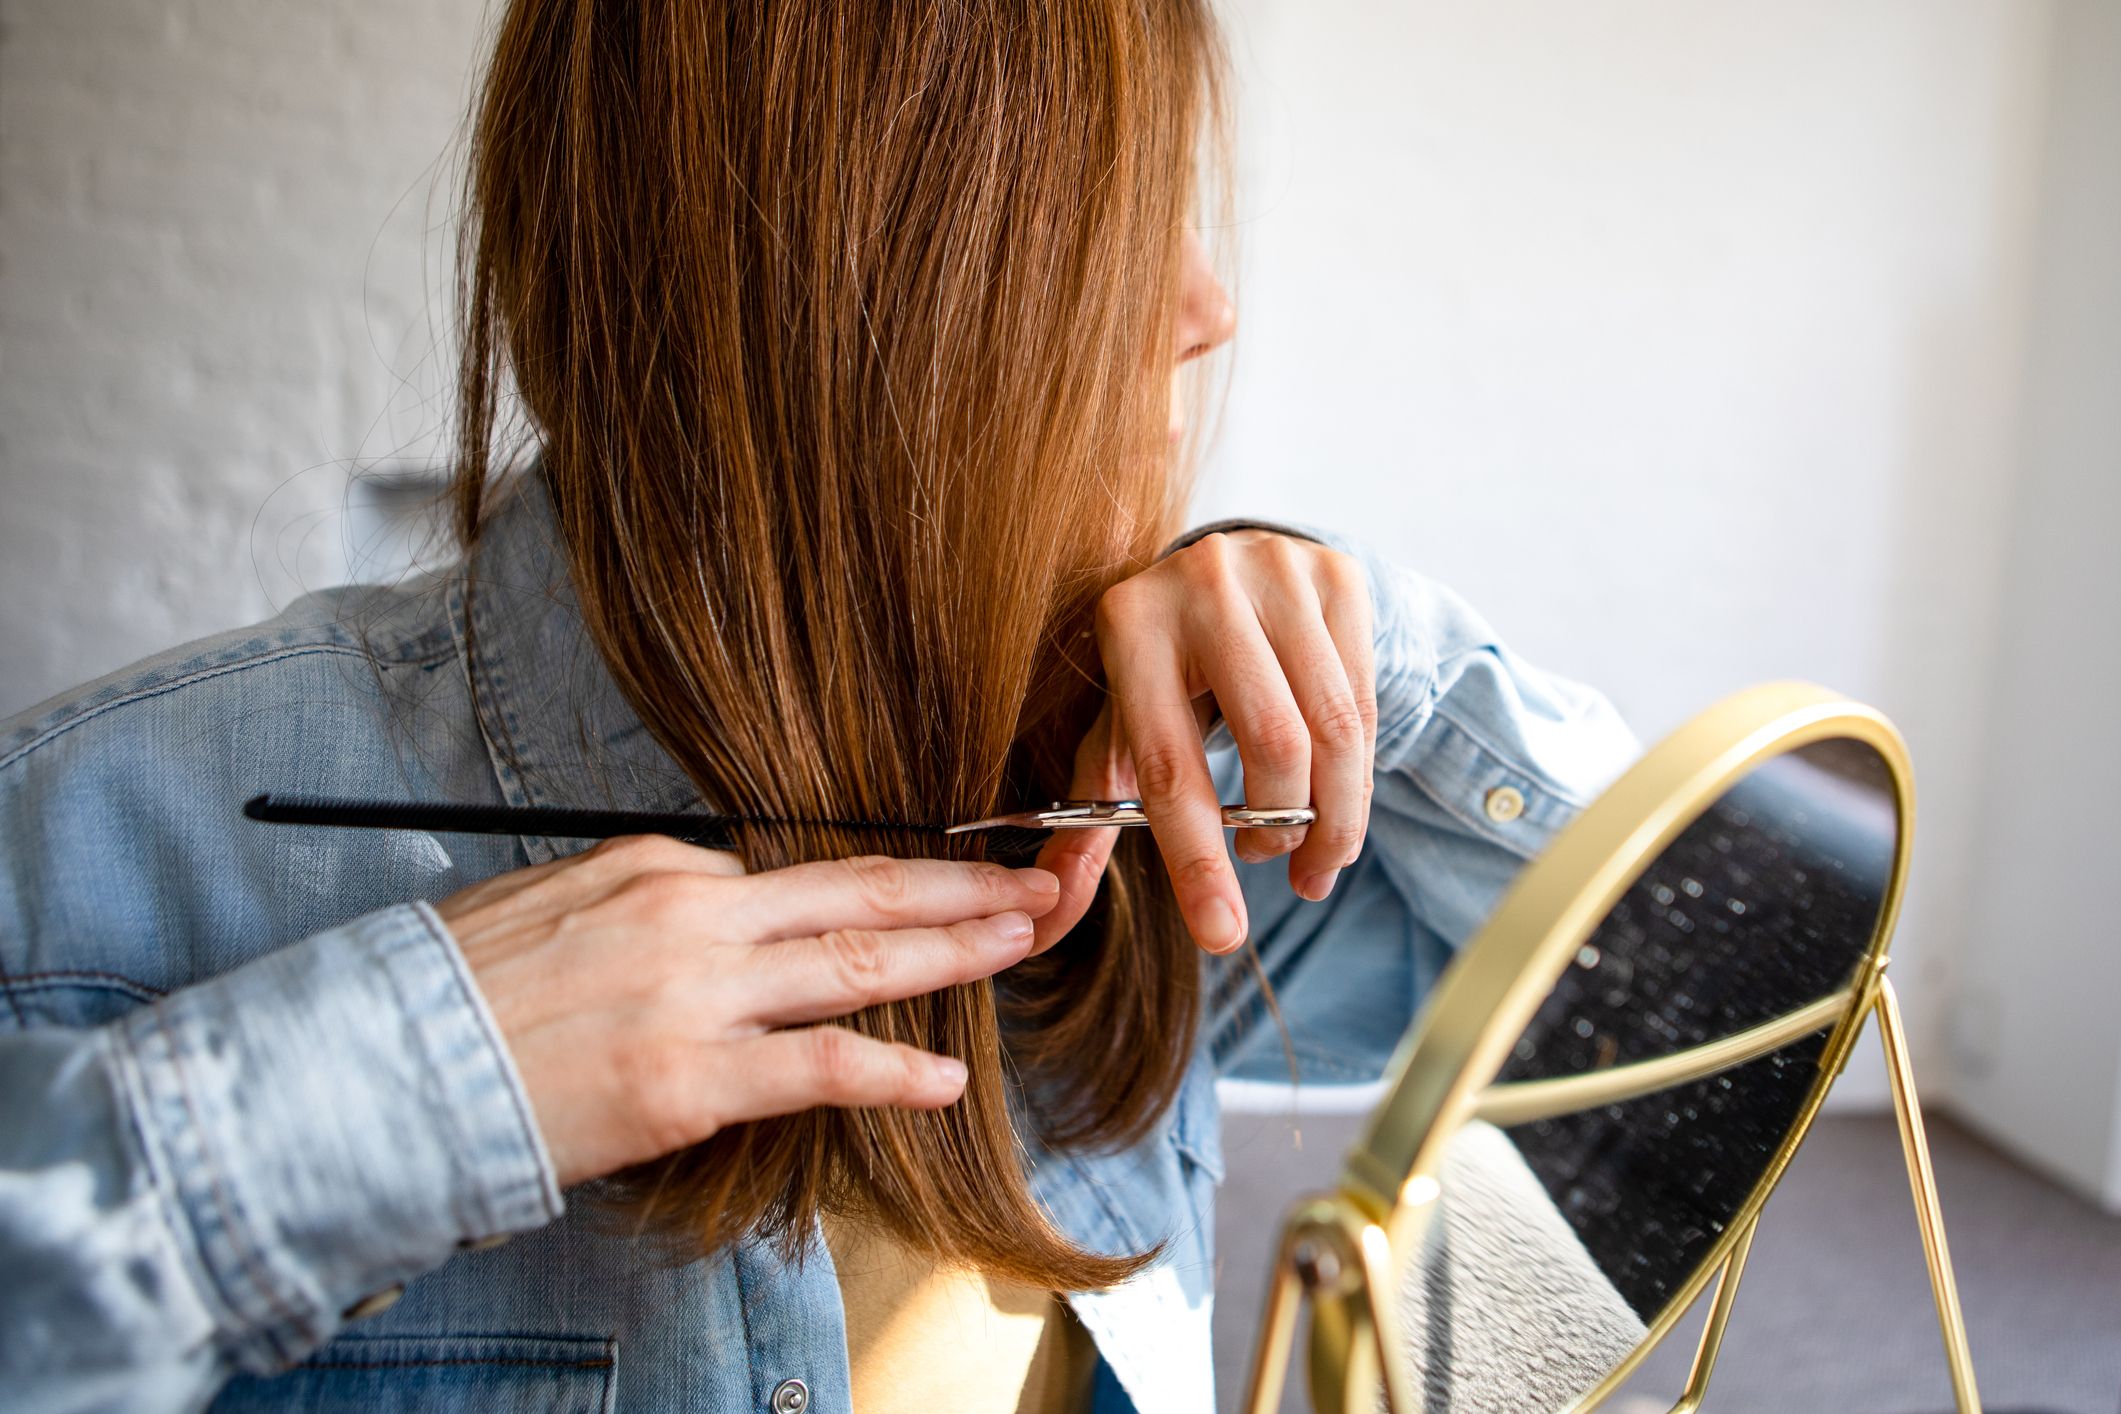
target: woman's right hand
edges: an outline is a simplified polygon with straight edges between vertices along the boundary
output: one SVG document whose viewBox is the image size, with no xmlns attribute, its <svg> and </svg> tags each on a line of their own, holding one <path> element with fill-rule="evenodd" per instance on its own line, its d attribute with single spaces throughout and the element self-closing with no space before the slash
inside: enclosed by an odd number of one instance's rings
<svg viewBox="0 0 2121 1414">
<path fill-rule="evenodd" d="M 747 876 L 737 858 L 658 836 L 609 840 L 582 854 L 496 876 L 435 905 L 463 952 L 507 1042 L 564 1187 L 700 1142 L 727 1125 L 824 1105 L 942 1107 L 958 1099 L 966 1077 L 963 1062 L 816 1022 L 992 975 L 1027 955 L 1036 918 L 1054 907 L 1060 886 L 1052 873 L 980 863 L 870 857 L 804 864 Z"/>
</svg>

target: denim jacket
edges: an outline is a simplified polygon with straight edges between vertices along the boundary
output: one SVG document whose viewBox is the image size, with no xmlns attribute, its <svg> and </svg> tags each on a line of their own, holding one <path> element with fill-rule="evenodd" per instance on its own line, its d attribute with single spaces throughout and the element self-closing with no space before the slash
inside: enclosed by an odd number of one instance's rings
<svg viewBox="0 0 2121 1414">
<path fill-rule="evenodd" d="M 245 821 L 239 803 L 260 791 L 433 801 L 684 808 L 696 795 L 617 694 L 574 609 L 548 503 L 532 477 L 498 517 L 466 572 L 416 588 L 350 588 L 307 597 L 270 622 L 181 647 L 28 711 L 0 729 L 0 1402 L 12 1410 L 679 1410 L 849 1414 L 848 1365 L 838 1281 L 821 1238 L 792 1266 L 750 1240 L 681 1266 L 657 1258 L 566 1203 L 509 1054 L 455 944 L 426 901 L 572 846 L 547 839 L 286 828 Z M 1375 599 L 1379 723 L 1372 825 L 1365 850 L 1323 904 L 1297 899 L 1279 862 L 1240 868 L 1257 953 L 1276 987 L 1305 1082 L 1375 1079 L 1433 980 L 1527 859 L 1635 753 L 1635 743 L 1601 696 L 1530 669 L 1453 594 L 1326 531 L 1300 531 L 1362 557 Z M 1119 1288 L 1067 1296 L 1101 1355 L 1099 1408 L 1212 1411 L 1212 1204 L 1222 1172 L 1216 1078 L 1286 1079 L 1283 1046 L 1245 967 L 1203 957 L 1206 1004 L 1194 1063 L 1155 1133 L 1118 1154 L 1028 1152 L 1029 1182 L 1059 1228 L 1088 1249 L 1130 1253 L 1169 1238 L 1164 1260 Z M 1224 800 L 1239 797 L 1237 754 L 1222 728 L 1209 741 Z"/>
</svg>

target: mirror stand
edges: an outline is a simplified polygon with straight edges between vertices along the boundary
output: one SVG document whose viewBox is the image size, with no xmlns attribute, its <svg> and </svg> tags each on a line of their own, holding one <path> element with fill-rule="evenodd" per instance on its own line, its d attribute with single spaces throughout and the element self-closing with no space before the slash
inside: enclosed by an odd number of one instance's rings
<svg viewBox="0 0 2121 1414">
<path fill-rule="evenodd" d="M 1275 1414 L 1286 1382 L 1300 1305 L 1309 1305 L 1313 1324 L 1312 1349 L 1344 1353 L 1339 1359 L 1310 1360 L 1307 1371 L 1313 1408 L 1325 1414 L 1364 1408 L 1359 1392 L 1381 1387 L 1387 1414 L 1417 1414 L 1406 1372 L 1391 1352 L 1401 1349 L 1394 1300 L 1394 1270 L 1385 1224 L 1393 1216 L 1368 1212 L 1360 1191 L 1344 1185 L 1341 1191 L 1304 1198 L 1291 1209 L 1276 1256 L 1243 1410 L 1250 1414 Z M 1979 1398 L 1899 1006 L 1882 957 L 1871 968 L 1857 1014 L 1873 1018 L 1877 1025 L 1958 1414 L 1981 1414 Z M 1683 1392 L 1669 1414 L 1696 1414 L 1703 1403 L 1758 1224 L 1758 1209 L 1740 1228 L 1717 1273 L 1710 1307 Z M 1400 1214 L 1434 1203 L 1441 1191 L 1433 1179 L 1418 1176 L 1400 1196 Z M 1589 1392 L 1576 1409 L 1589 1412 L 1605 1402 L 1617 1380 Z"/>
<path fill-rule="evenodd" d="M 1910 1060 L 1896 993 L 1880 961 L 1865 1011 L 1875 1020 L 1888 1071 L 1891 1094 L 1958 1414 L 1980 1414 L 1981 1407 Z M 1669 1414 L 1695 1414 L 1701 1407 L 1758 1222 L 1757 1215 L 1743 1230 L 1718 1274 L 1710 1309 L 1684 1392 Z"/>
</svg>

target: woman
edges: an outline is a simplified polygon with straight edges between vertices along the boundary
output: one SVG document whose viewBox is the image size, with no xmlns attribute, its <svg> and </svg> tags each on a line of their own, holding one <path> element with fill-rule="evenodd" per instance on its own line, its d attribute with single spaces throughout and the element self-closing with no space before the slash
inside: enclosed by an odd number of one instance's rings
<svg viewBox="0 0 2121 1414">
<path fill-rule="evenodd" d="M 1231 335 L 1232 313 L 1187 225 L 1197 144 L 1212 133 L 1216 39 L 1199 0 L 986 4 L 514 0 L 473 123 L 456 571 L 430 590 L 346 590 L 306 599 L 269 624 L 184 647 L 23 715 L 0 737 L 0 1017 L 0 1381 L 27 1408 L 1127 1409 L 1212 1408 L 1207 1343 L 1218 1075 L 1374 1077 L 1434 974 L 1526 859 L 1632 749 L 1600 698 L 1527 669 L 1449 594 L 1322 532 L 1217 526 L 1171 542 L 1188 493 L 1179 374 Z M 236 803 L 259 792 L 716 811 L 874 825 L 755 827 L 726 855 L 677 844 L 292 831 L 240 821 Z M 1060 834 L 1029 868 L 1002 868 L 935 827 L 1030 801 L 1140 795 L 1154 832 Z M 1246 834 L 1228 861 L 1216 801 L 1314 805 L 1309 830 Z M 1282 999 L 1290 1050 L 1268 1020 L 1263 975 Z"/>
</svg>

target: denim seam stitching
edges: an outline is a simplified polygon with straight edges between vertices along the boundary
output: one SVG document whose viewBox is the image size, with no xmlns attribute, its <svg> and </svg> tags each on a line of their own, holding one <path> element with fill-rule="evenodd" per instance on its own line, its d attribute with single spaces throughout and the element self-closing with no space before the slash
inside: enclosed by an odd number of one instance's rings
<svg viewBox="0 0 2121 1414">
<path fill-rule="evenodd" d="M 356 648 L 333 644 L 312 644 L 277 650 L 199 671 L 129 693 L 85 709 L 40 734 L 0 759 L 0 770 L 5 770 L 60 737 L 112 710 L 146 700 L 230 673 L 294 658 L 315 655 L 344 656 L 374 661 L 372 656 Z M 407 661 L 397 666 L 417 667 L 426 665 L 423 661 Z"/>
<path fill-rule="evenodd" d="M 1502 837 L 1501 833 L 1482 823 L 1469 812 L 1450 799 L 1420 772 L 1408 772 L 1412 783 L 1455 820 L 1473 832 L 1476 838 L 1487 840 L 1527 863 L 1537 856 L 1537 850 Z"/>
<path fill-rule="evenodd" d="M 314 1335 L 296 1310 L 285 1303 L 264 1253 L 255 1247 L 222 1178 L 221 1165 L 216 1164 L 207 1129 L 190 1086 L 175 1035 L 170 1030 L 163 1007 L 158 1003 L 151 1007 L 154 1023 L 167 1048 L 173 1078 L 185 1111 L 200 1139 L 199 1154 L 207 1170 L 208 1186 L 239 1261 L 252 1281 L 257 1283 L 273 1320 L 291 1327 L 304 1339 Z M 292 1363 L 292 1356 L 274 1326 L 266 1325 L 257 1330 L 282 1364 Z M 231 1301 L 232 1310 L 243 1312 L 247 1302 Z M 209 1256 L 208 1267 L 215 1265 Z"/>
<path fill-rule="evenodd" d="M 411 908 L 423 931 L 442 951 L 444 963 L 456 988 L 481 1036 L 494 1051 L 505 1056 L 505 1042 L 495 1034 L 475 997 L 471 994 L 469 982 L 458 965 L 455 945 L 427 908 L 416 904 Z M 503 1083 L 518 1125 L 525 1135 L 536 1134 L 532 1120 L 525 1109 L 516 1084 Z M 537 1207 L 545 1208 L 541 1166 L 536 1163 L 534 1141 L 529 1147 L 532 1173 L 527 1182 L 537 1189 Z M 497 1215 L 489 1210 L 489 1220 Z"/>
<path fill-rule="evenodd" d="M 559 1370 L 590 1370 L 611 1369 L 616 1360 L 608 1356 L 600 1359 L 571 1361 L 555 1359 L 484 1357 L 468 1357 L 421 1358 L 398 1360 L 306 1360 L 294 1369 L 342 1369 L 353 1370 L 423 1368 L 458 1366 L 489 1366 L 528 1367 Z"/>
<path fill-rule="evenodd" d="M 41 989 L 47 986 L 117 984 L 147 995 L 144 999 L 155 999 L 168 995 L 168 991 L 123 974 L 93 969 L 76 970 L 52 970 L 24 973 L 0 974 L 0 984 L 19 987 L 23 984 L 37 984 L 25 990 Z"/>
<path fill-rule="evenodd" d="M 516 744 L 506 718 L 509 688 L 504 669 L 493 660 L 490 640 L 474 620 L 480 604 L 473 592 L 471 579 L 452 586 L 448 600 L 452 648 L 464 671 L 471 718 L 477 730 L 490 772 L 503 799 L 514 805 L 539 804 L 515 763 Z M 523 836 L 518 839 L 533 862 L 538 862 L 529 842 L 536 837 Z"/>
<path fill-rule="evenodd" d="M 183 1240 L 191 1225 L 177 1178 L 166 1166 L 161 1149 L 151 1140 L 147 1113 L 152 1103 L 142 1065 L 115 1027 L 101 1031 L 102 1049 L 111 1070 L 111 1082 L 133 1150 L 137 1153 L 178 1261 L 195 1286 L 203 1276 L 212 1290 L 199 1292 L 203 1305 L 215 1298 L 232 1317 L 239 1314 L 196 1241 L 188 1244 Z M 187 1246 L 198 1254 L 195 1262 L 187 1259 Z"/>
<path fill-rule="evenodd" d="M 755 1340 L 750 1319 L 751 1298 L 746 1289 L 747 1284 L 744 1273 L 744 1255 L 740 1252 L 731 1252 L 730 1270 L 738 1291 L 737 1309 L 742 1330 L 747 1389 L 755 1393 L 760 1385 L 760 1376 L 754 1356 Z"/>
<path fill-rule="evenodd" d="M 141 1048 L 146 1036 L 121 1041 L 122 1032 L 111 1030 L 112 1052 L 130 1093 L 133 1131 L 156 1191 L 162 1194 L 165 1218 L 181 1249 L 195 1255 L 194 1270 L 232 1325 L 239 1328 L 250 1318 L 213 1260 L 183 1190 L 176 1154 L 164 1152 L 169 1148 L 156 1129 L 153 1113 L 162 1103 Z M 158 1001 L 144 1007 L 145 1019 L 152 1022 L 154 1034 L 168 1044 Z"/>
<path fill-rule="evenodd" d="M 0 992 L 4 994 L 17 1031 L 26 1031 L 30 1029 L 28 1021 L 16 992 L 16 980 L 7 972 L 4 956 L 0 956 Z"/>
<path fill-rule="evenodd" d="M 1434 714 L 1458 730 L 1480 751 L 1503 768 L 1536 783 L 1543 792 L 1579 809 L 1588 802 L 1572 790 L 1558 783 L 1541 770 L 1519 763 L 1511 754 L 1500 749 L 1458 715 L 1451 712 L 1439 699 Z"/>
</svg>

